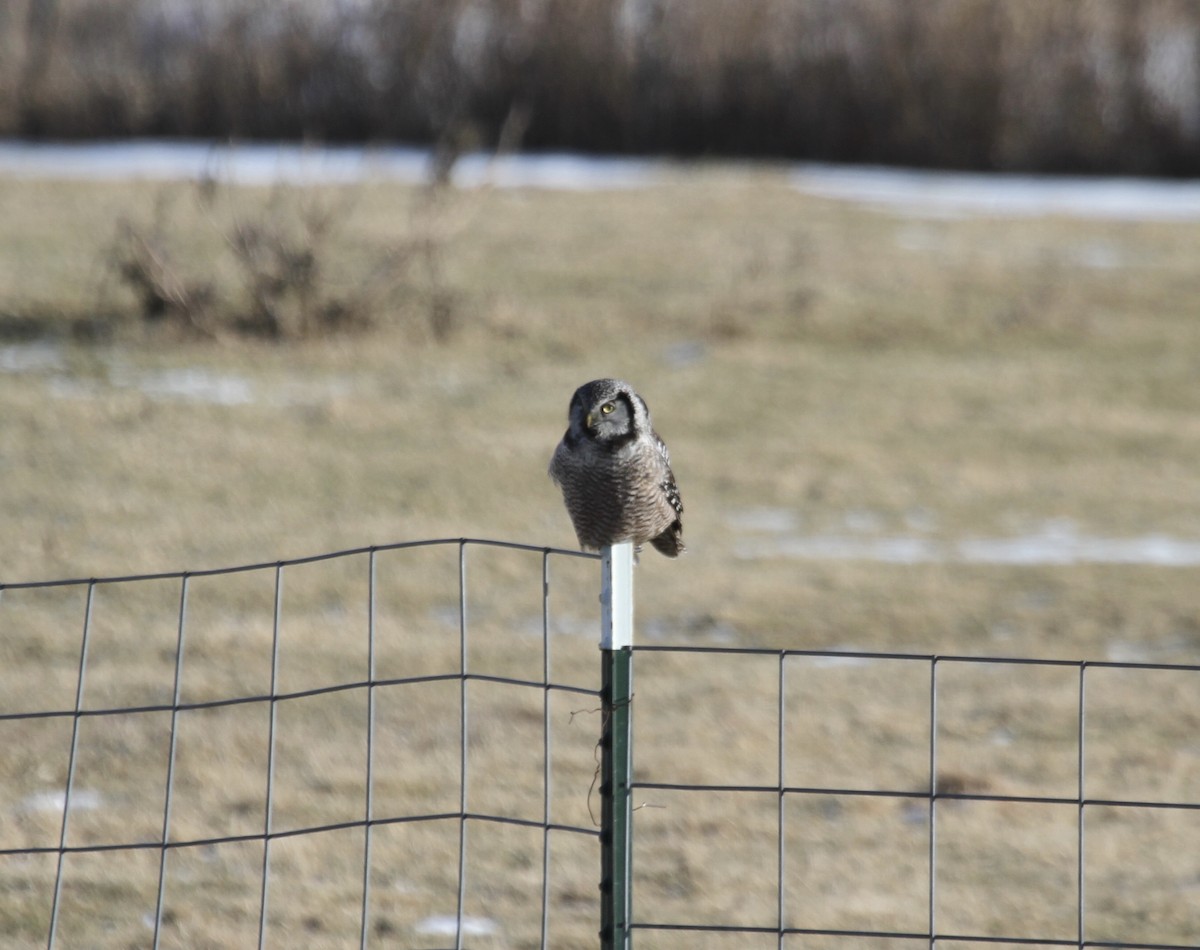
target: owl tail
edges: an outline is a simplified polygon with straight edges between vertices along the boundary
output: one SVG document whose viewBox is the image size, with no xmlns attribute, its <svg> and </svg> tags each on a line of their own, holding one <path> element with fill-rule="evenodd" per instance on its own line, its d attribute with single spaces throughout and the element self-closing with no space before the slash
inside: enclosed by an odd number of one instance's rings
<svg viewBox="0 0 1200 950">
<path fill-rule="evenodd" d="M 680 521 L 676 520 L 664 531 L 649 541 L 656 550 L 669 557 L 676 557 L 686 550 L 682 538 L 682 526 Z"/>
</svg>

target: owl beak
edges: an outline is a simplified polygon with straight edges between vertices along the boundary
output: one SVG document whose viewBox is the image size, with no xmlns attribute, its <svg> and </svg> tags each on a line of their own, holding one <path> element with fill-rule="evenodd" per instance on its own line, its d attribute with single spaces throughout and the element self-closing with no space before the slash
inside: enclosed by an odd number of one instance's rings
<svg viewBox="0 0 1200 950">
<path fill-rule="evenodd" d="M 591 430 L 593 426 L 593 418 L 592 413 L 588 412 L 585 418 L 585 429 Z"/>
</svg>

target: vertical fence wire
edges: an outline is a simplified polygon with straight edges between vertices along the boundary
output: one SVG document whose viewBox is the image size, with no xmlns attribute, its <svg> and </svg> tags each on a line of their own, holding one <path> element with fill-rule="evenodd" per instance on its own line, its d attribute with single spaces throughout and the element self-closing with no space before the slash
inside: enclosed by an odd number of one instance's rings
<svg viewBox="0 0 1200 950">
<path fill-rule="evenodd" d="M 785 914 L 786 905 L 785 896 L 785 840 L 786 818 L 785 813 L 786 779 L 785 756 L 785 676 L 786 652 L 780 651 L 778 661 L 777 694 L 777 769 L 778 788 L 777 819 L 777 950 L 783 950 L 786 921 Z"/>
<path fill-rule="evenodd" d="M 367 674 L 367 705 L 363 861 L 362 886 L 362 901 L 360 915 L 360 950 L 366 950 L 368 943 L 371 889 L 370 883 L 371 869 L 371 850 L 374 815 L 373 799 L 376 711 L 376 549 L 372 549 L 368 556 L 368 578 L 367 631 L 368 651 Z"/>
<path fill-rule="evenodd" d="M 1080 950 L 1085 946 L 1086 919 L 1085 904 L 1085 810 L 1086 792 L 1085 771 L 1086 711 L 1086 684 L 1087 662 L 1082 662 L 1079 667 L 1077 725 L 1077 784 L 1078 803 L 1077 826 L 1077 939 Z"/>
<path fill-rule="evenodd" d="M 180 709 L 189 579 L 186 575 L 181 579 L 177 631 L 167 770 L 166 775 L 157 892 L 154 922 L 153 949 L 158 950 L 161 938 L 170 834 L 171 812 L 174 785 L 178 720 Z"/>
<path fill-rule="evenodd" d="M 938 716 L 937 691 L 937 680 L 938 658 L 933 656 L 930 662 L 929 710 L 930 714 L 929 755 L 929 780 L 928 909 L 928 941 L 931 950 L 935 947 L 937 931 L 936 921 L 937 871 L 937 821 L 938 781 L 937 746 Z"/>
<path fill-rule="evenodd" d="M 541 560 L 542 566 L 542 637 L 543 747 L 542 859 L 540 949 L 548 950 L 550 891 L 550 859 L 551 785 L 551 702 L 550 625 L 549 601 L 550 591 L 549 552 L 543 552 Z"/>
<path fill-rule="evenodd" d="M 271 867 L 271 844 L 273 828 L 274 788 L 276 757 L 276 733 L 278 694 L 279 646 L 282 605 L 284 564 L 276 564 L 272 626 L 271 665 L 269 699 L 268 754 L 264 813 L 263 852 L 258 930 L 258 950 L 263 950 L 268 922 L 268 907 Z"/>
<path fill-rule="evenodd" d="M 458 564 L 459 582 L 460 710 L 460 750 L 459 773 L 460 783 L 459 826 L 458 886 L 455 927 L 455 950 L 463 950 L 464 926 L 464 908 L 466 897 L 468 791 L 468 645 L 467 636 L 468 612 L 467 589 L 467 547 L 465 541 L 460 543 Z"/>
<path fill-rule="evenodd" d="M 95 590 L 96 585 L 94 581 L 88 583 L 78 669 L 71 741 L 66 782 L 64 790 L 62 819 L 60 830 L 56 871 L 47 941 L 47 950 L 52 950 L 56 942 L 68 832 L 78 748 L 78 742 L 81 720 Z"/>
</svg>

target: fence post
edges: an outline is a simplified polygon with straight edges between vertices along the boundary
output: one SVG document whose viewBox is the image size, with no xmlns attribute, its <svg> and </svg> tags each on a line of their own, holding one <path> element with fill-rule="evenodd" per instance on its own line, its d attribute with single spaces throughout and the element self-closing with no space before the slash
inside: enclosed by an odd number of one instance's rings
<svg viewBox="0 0 1200 950">
<path fill-rule="evenodd" d="M 602 717 L 600 794 L 601 798 L 601 950 L 629 950 L 631 943 L 630 923 L 631 897 L 631 729 L 633 610 L 633 545 L 626 542 L 602 549 L 601 605 Z"/>
</svg>

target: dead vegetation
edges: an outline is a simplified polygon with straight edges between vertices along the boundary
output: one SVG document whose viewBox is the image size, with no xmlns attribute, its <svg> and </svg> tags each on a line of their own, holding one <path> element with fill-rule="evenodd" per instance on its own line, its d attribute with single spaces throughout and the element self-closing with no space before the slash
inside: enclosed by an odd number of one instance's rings
<svg viewBox="0 0 1200 950">
<path fill-rule="evenodd" d="M 459 295 L 449 282 L 447 257 L 453 244 L 479 215 L 489 186 L 458 190 L 452 183 L 453 167 L 471 140 L 469 127 L 457 123 L 446 126 L 432 155 L 427 181 L 413 191 L 405 209 L 399 209 L 387 234 L 369 242 L 355 228 L 356 206 L 364 200 L 365 184 L 325 189 L 277 182 L 256 200 L 246 200 L 251 191 L 210 175 L 191 185 L 162 187 L 144 219 L 121 213 L 104 259 L 108 272 L 133 294 L 142 320 L 214 340 L 241 334 L 276 341 L 296 341 L 376 328 L 395 319 L 417 324 L 416 333 L 443 343 L 460 326 Z M 518 148 L 528 116 L 514 108 L 506 119 L 494 158 Z M 187 231 L 199 222 L 217 240 L 213 256 L 195 255 L 196 239 Z"/>
<path fill-rule="evenodd" d="M 816 4 L 791 0 L 416 0 L 257 4 L 246 0 L 200 5 L 148 0 L 17 0 L 0 11 L 0 134 L 55 137 L 162 136 L 437 141 L 452 127 L 467 128 L 477 144 L 495 144 L 513 107 L 529 112 L 527 144 L 539 148 L 787 157 L 991 169 L 1196 175 L 1200 162 L 1196 96 L 1200 11 L 1190 0 L 1056 0 L 935 0 L 914 4 L 858 0 Z"/>
<path fill-rule="evenodd" d="M 455 327 L 454 294 L 446 283 L 442 258 L 452 232 L 439 217 L 447 200 L 437 193 L 446 184 L 429 184 L 397 237 L 370 248 L 357 247 L 345 225 L 359 196 L 353 188 L 324 192 L 277 184 L 257 203 L 244 203 L 245 192 L 208 179 L 192 187 L 186 198 L 196 208 L 180 212 L 178 187 L 161 190 L 150 215 L 142 220 L 123 215 L 104 259 L 111 274 L 134 296 L 141 320 L 200 337 L 222 339 L 240 335 L 279 341 L 295 341 L 375 328 L 388 321 L 417 314 L 426 334 L 444 341 Z M 217 256 L 206 261 L 189 255 L 196 242 L 182 232 L 199 221 L 216 235 Z M 348 254 L 363 254 L 351 280 L 339 270 Z"/>
</svg>

